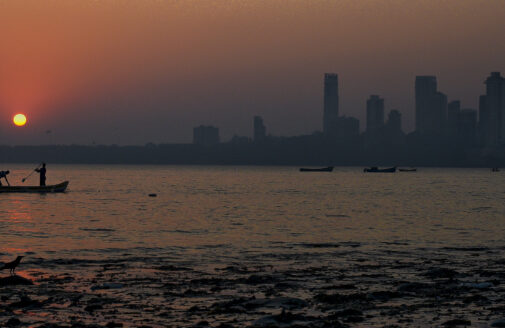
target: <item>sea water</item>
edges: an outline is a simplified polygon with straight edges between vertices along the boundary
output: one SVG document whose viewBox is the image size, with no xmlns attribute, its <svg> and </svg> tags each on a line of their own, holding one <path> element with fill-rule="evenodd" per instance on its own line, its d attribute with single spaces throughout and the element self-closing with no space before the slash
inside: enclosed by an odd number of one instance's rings
<svg viewBox="0 0 505 328">
<path fill-rule="evenodd" d="M 505 173 L 481 169 L 419 168 L 418 172 L 368 173 L 357 167 L 335 168 L 334 172 L 299 172 L 297 167 L 136 166 L 54 165 L 48 164 L 47 185 L 70 180 L 68 191 L 62 194 L 0 194 L 0 262 L 7 262 L 19 255 L 26 255 L 16 272 L 36 285 L 0 287 L 1 305 L 0 326 L 14 317 L 34 327 L 49 323 L 73 325 L 102 325 L 120 323 L 126 327 L 207 326 L 237 327 L 248 326 L 439 326 L 452 320 L 466 320 L 474 326 L 485 326 L 504 317 L 505 291 L 502 282 L 505 277 Z M 25 183 L 20 182 L 33 168 L 27 165 L 3 165 L 2 169 L 10 169 L 9 181 L 13 185 L 38 184 L 38 177 L 34 173 Z"/>
</svg>

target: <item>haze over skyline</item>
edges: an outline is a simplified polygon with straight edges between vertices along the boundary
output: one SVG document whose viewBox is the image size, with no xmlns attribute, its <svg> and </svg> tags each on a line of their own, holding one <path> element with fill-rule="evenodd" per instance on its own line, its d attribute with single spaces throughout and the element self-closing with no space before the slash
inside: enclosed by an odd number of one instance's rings
<svg viewBox="0 0 505 328">
<path fill-rule="evenodd" d="M 343 0 L 202 1 L 153 1 L 62 1 L 0 1 L 0 82 L 1 144 L 91 143 L 128 144 L 191 142 L 193 127 L 202 124 L 219 126 L 222 140 L 226 141 L 234 134 L 251 136 L 253 115 L 262 115 L 269 133 L 276 135 L 308 134 L 322 129 L 323 101 L 323 76 L 325 72 L 339 73 L 340 113 L 359 118 L 361 130 L 365 128 L 366 100 L 372 93 L 384 97 L 386 111 L 397 109 L 402 113 L 404 130 L 409 133 L 414 127 L 414 81 L 416 75 L 436 75 L 439 89 L 448 95 L 449 100 L 460 99 L 462 108 L 478 108 L 478 96 L 484 92 L 483 81 L 491 71 L 505 71 L 505 7 L 502 0 L 404 1 Z M 28 116 L 28 126 L 21 128 L 13 127 L 12 116 L 20 111 Z"/>
</svg>

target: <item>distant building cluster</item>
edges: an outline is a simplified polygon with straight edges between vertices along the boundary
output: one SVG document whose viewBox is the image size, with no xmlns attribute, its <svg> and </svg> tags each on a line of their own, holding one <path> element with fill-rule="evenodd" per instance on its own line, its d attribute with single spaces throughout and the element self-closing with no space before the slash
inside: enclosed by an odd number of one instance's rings
<svg viewBox="0 0 505 328">
<path fill-rule="evenodd" d="M 438 90 L 436 76 L 417 76 L 415 80 L 415 136 L 429 140 L 442 140 L 471 147 L 495 147 L 505 145 L 505 79 L 497 72 L 492 72 L 485 82 L 486 86 L 486 95 L 481 96 L 479 102 L 479 113 L 476 109 L 461 108 L 460 101 L 456 100 L 449 102 L 447 96 Z M 401 122 L 401 113 L 397 110 L 391 110 L 385 123 L 385 114 L 384 99 L 377 95 L 371 95 L 366 103 L 366 127 L 364 135 L 366 145 L 372 145 L 404 137 Z M 348 118 L 339 116 L 339 108 L 338 75 L 333 73 L 326 73 L 324 77 L 324 100 L 323 133 L 330 138 L 345 138 L 356 134 L 355 129 L 359 129 L 359 123 L 352 123 Z"/>
<path fill-rule="evenodd" d="M 347 158 L 357 160 L 369 160 L 386 162 L 390 160 L 435 163 L 434 158 L 440 159 L 440 163 L 459 162 L 465 160 L 473 165 L 480 165 L 505 160 L 505 96 L 505 78 L 498 72 L 493 72 L 485 81 L 486 93 L 480 97 L 478 110 L 470 108 L 462 108 L 460 100 L 448 100 L 448 96 L 438 89 L 436 76 L 415 76 L 415 131 L 406 135 L 402 130 L 402 115 L 398 109 L 386 110 L 385 99 L 376 94 L 370 95 L 366 101 L 366 126 L 361 134 L 359 120 L 353 117 L 341 115 L 339 100 L 339 84 L 338 73 L 324 73 L 323 132 L 316 132 L 311 135 L 287 137 L 274 137 L 267 134 L 267 129 L 262 117 L 254 116 L 252 124 L 252 138 L 241 136 L 234 136 L 229 144 L 242 146 L 249 145 L 256 146 L 269 145 L 273 147 L 286 147 L 281 151 L 294 151 L 299 147 L 313 151 L 318 149 L 334 162 Z M 193 143 L 202 146 L 213 146 L 220 143 L 218 127 L 202 125 L 193 129 Z M 262 159 L 261 151 L 257 150 L 257 155 Z"/>
<path fill-rule="evenodd" d="M 219 130 L 217 127 L 201 125 L 193 129 L 193 144 L 204 146 L 211 146 L 216 145 L 220 143 Z"/>
</svg>

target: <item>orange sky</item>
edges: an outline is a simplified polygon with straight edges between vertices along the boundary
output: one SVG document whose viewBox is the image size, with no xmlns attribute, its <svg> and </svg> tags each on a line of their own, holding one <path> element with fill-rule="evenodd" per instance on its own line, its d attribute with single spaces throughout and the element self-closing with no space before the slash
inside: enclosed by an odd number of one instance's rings
<svg viewBox="0 0 505 328">
<path fill-rule="evenodd" d="M 386 98 L 386 110 L 397 108 L 403 113 L 405 130 L 412 130 L 414 116 L 413 83 L 416 74 L 434 74 L 438 76 L 439 88 L 452 99 L 461 99 L 463 107 L 477 107 L 478 97 L 483 91 L 483 81 L 490 71 L 500 70 L 505 74 L 505 6 L 502 0 L 382 0 L 143 0 L 0 0 L 0 136 L 8 143 L 101 143 L 190 142 L 193 125 L 216 124 L 225 140 L 234 134 L 251 135 L 252 115 L 263 115 L 269 132 L 278 135 L 302 134 L 321 129 L 322 113 L 322 77 L 325 72 L 339 72 L 341 83 L 341 113 L 359 117 L 363 129 L 366 98 L 371 94 L 379 94 Z M 10 120 L 15 112 L 26 112 L 30 123 L 22 130 L 13 128 Z"/>
</svg>

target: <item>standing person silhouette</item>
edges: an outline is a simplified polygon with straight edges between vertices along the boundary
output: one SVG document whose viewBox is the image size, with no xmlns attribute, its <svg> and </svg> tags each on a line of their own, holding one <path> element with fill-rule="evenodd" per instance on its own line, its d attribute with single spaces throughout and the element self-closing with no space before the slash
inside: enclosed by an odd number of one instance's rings
<svg viewBox="0 0 505 328">
<path fill-rule="evenodd" d="M 2 186 L 1 180 L 3 177 L 6 181 L 8 186 L 10 186 L 10 184 L 7 178 L 7 175 L 11 172 L 7 170 L 8 171 L 0 171 L 0 186 Z"/>
<path fill-rule="evenodd" d="M 40 168 L 35 169 L 36 172 L 40 174 L 40 186 L 45 186 L 46 184 L 46 164 L 44 163 L 42 163 L 42 167 Z"/>
</svg>

